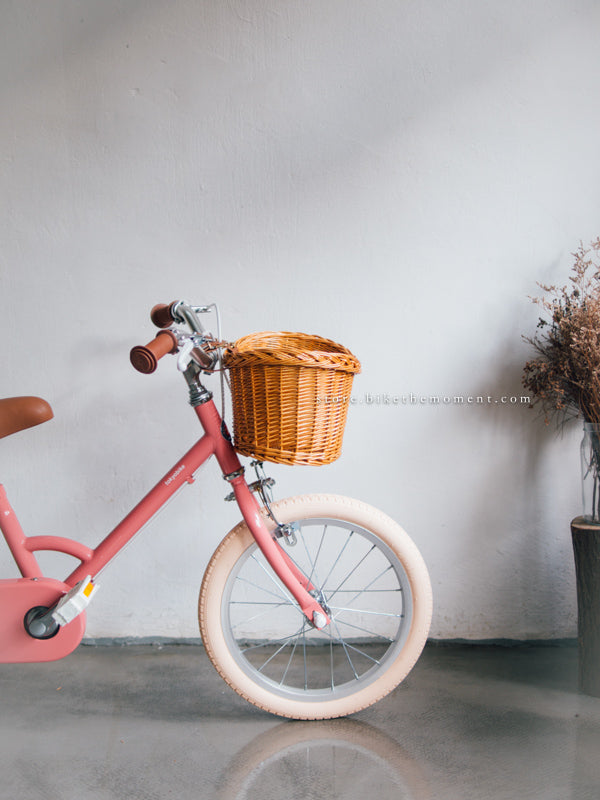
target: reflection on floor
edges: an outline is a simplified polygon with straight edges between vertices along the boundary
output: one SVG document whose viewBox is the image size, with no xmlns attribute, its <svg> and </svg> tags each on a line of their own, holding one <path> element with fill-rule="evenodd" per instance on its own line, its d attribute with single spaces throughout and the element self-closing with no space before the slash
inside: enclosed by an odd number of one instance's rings
<svg viewBox="0 0 600 800">
<path fill-rule="evenodd" d="M 596 800 L 600 795 L 600 700 L 577 693 L 577 651 L 575 647 L 531 646 L 507 647 L 429 645 L 410 676 L 392 695 L 352 718 L 316 723 L 282 721 L 251 707 L 222 683 L 199 646 L 81 647 L 64 661 L 41 665 L 0 665 L 0 798 L 73 800 L 159 798 L 318 798 L 420 800 L 442 798 L 461 800 Z"/>
</svg>

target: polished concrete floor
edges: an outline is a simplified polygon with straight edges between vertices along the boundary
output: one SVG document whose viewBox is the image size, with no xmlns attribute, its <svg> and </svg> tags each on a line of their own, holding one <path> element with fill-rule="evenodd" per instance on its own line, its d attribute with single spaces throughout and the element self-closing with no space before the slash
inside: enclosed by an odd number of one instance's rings
<svg viewBox="0 0 600 800">
<path fill-rule="evenodd" d="M 114 800 L 223 798 L 383 800 L 597 800 L 600 796 L 600 701 L 577 693 L 577 649 L 572 646 L 428 646 L 413 672 L 392 695 L 352 718 L 327 722 L 292 722 L 279 720 L 248 705 L 222 683 L 199 646 L 82 646 L 64 661 L 41 665 L 4 665 L 0 667 L 0 798 L 24 800 Z"/>
</svg>

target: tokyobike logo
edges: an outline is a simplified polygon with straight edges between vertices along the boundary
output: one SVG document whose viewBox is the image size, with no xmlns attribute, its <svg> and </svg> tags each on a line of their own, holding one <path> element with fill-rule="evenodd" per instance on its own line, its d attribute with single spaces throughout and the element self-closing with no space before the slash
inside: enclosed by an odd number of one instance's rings
<svg viewBox="0 0 600 800">
<path fill-rule="evenodd" d="M 175 470 L 164 482 L 164 485 L 169 486 L 185 468 L 185 464 L 183 464 Z"/>
</svg>

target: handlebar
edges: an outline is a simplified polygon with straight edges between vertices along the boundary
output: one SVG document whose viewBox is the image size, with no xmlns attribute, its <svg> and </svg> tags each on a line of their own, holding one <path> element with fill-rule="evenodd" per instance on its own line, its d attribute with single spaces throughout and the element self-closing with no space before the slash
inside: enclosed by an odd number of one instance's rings
<svg viewBox="0 0 600 800">
<path fill-rule="evenodd" d="M 130 360 L 135 369 L 140 372 L 146 374 L 150 374 L 156 371 L 158 360 L 168 353 L 175 353 L 178 349 L 178 344 L 176 335 L 172 332 L 168 330 L 161 330 L 152 341 L 145 346 L 137 346 L 133 347 L 130 353 Z"/>
<path fill-rule="evenodd" d="M 160 330 L 154 339 L 147 346 L 135 346 L 130 353 L 130 360 L 135 369 L 145 374 L 150 374 L 156 371 L 158 360 L 168 353 L 180 352 L 178 367 L 182 372 L 191 358 L 202 370 L 212 371 L 218 358 L 214 350 L 214 338 L 203 327 L 198 315 L 214 310 L 217 316 L 217 323 L 220 331 L 218 310 L 214 304 L 206 306 L 192 306 L 183 301 L 176 301 L 169 304 L 159 304 L 154 306 L 150 313 L 151 320 Z M 177 330 L 169 328 L 174 324 L 180 325 L 187 324 L 192 334 Z"/>
<path fill-rule="evenodd" d="M 176 303 L 172 303 L 170 304 L 158 304 L 153 307 L 150 313 L 151 320 L 156 327 L 161 328 L 166 328 L 173 324 L 175 320 L 173 315 L 172 310 Z"/>
</svg>

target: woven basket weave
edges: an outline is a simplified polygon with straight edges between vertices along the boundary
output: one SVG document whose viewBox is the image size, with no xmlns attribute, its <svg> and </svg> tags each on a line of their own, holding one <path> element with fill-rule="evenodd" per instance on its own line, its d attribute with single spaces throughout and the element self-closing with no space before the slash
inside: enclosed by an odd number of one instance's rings
<svg viewBox="0 0 600 800">
<path fill-rule="evenodd" d="M 230 373 L 233 409 L 234 445 L 239 453 L 266 461 L 287 464 L 325 465 L 339 458 L 354 374 L 360 372 L 360 363 L 346 348 L 330 340 L 301 333 L 279 332 L 261 332 L 244 337 L 225 350 L 223 363 Z"/>
</svg>

